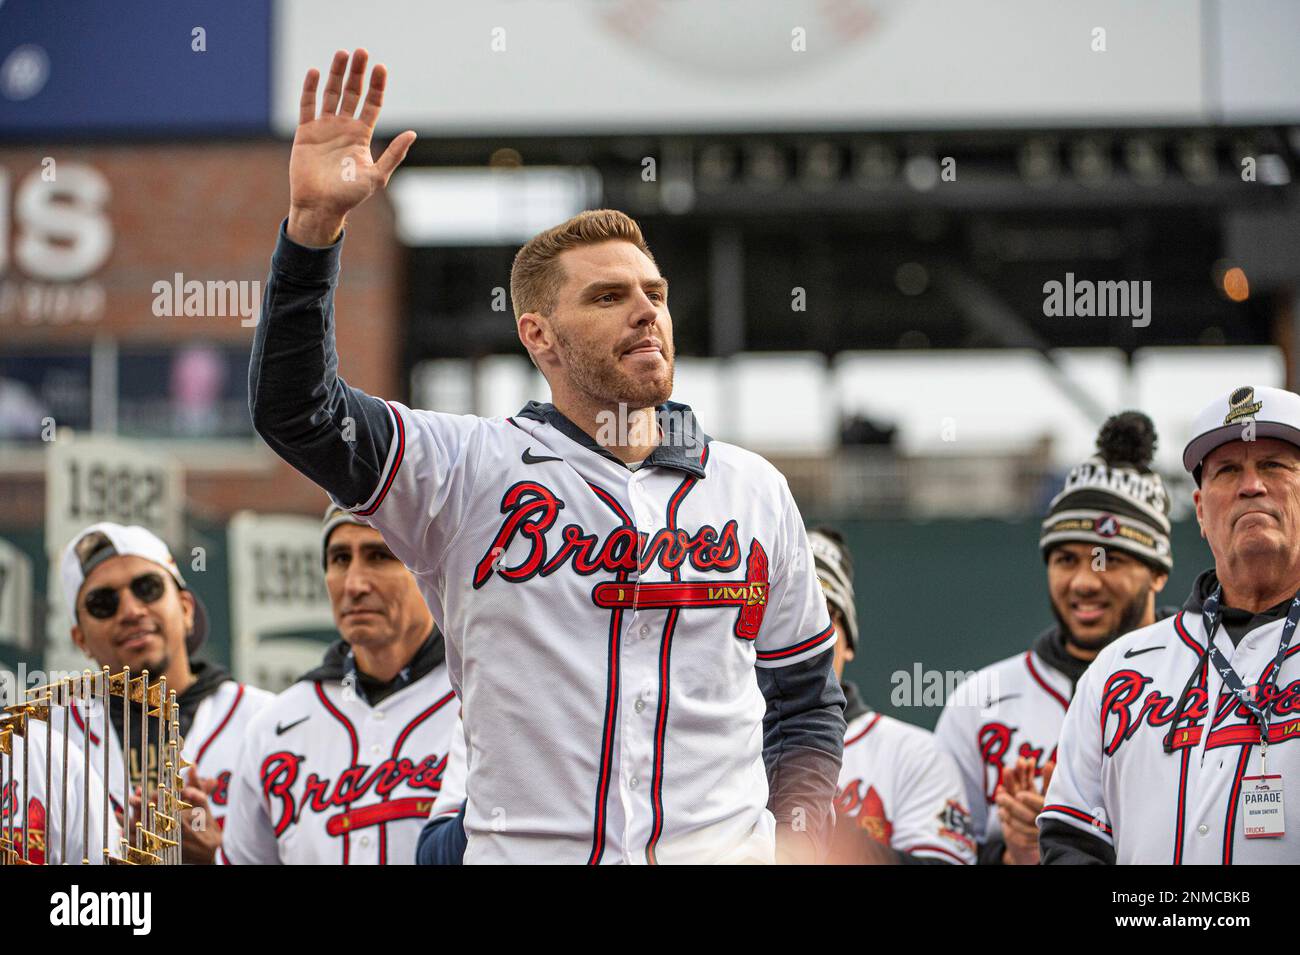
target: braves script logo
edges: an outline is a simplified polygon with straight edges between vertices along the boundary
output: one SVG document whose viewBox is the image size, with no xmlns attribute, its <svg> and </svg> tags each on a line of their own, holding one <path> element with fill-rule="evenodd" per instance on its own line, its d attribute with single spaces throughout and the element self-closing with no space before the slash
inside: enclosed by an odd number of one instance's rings
<svg viewBox="0 0 1300 955">
<path fill-rule="evenodd" d="M 1175 716 L 1176 700 L 1155 690 L 1143 694 L 1153 679 L 1135 670 L 1121 670 L 1110 675 L 1104 687 L 1101 704 L 1101 722 L 1105 755 L 1111 756 L 1144 725 L 1156 728 L 1167 726 Z M 1234 715 L 1244 722 L 1252 720 L 1254 714 L 1233 695 L 1222 695 L 1213 718 L 1207 748 L 1258 741 L 1258 727 L 1245 725 L 1221 726 L 1229 717 Z M 1176 748 L 1199 744 L 1209 710 L 1206 689 L 1195 687 L 1190 690 L 1172 742 Z M 1284 687 L 1268 686 L 1258 688 L 1254 695 L 1261 706 L 1271 706 L 1271 715 L 1284 716 L 1300 713 L 1300 679 Z M 1300 720 L 1270 724 L 1269 742 L 1276 743 L 1300 736 Z M 1135 715 L 1132 709 L 1141 700 Z"/>
<path fill-rule="evenodd" d="M 986 785 L 985 796 L 988 803 L 992 805 L 998 787 L 1001 783 L 1013 737 L 1017 729 L 1000 722 L 992 721 L 980 727 L 978 734 L 978 743 L 981 757 L 986 767 Z M 1031 759 L 1035 766 L 1035 777 L 1042 777 L 1044 747 L 1034 747 L 1028 740 L 1021 742 L 1012 760 Z M 1055 746 L 1048 757 L 1047 762 L 1055 762 L 1057 753 Z"/>
<path fill-rule="evenodd" d="M 509 583 L 521 583 L 538 576 L 545 577 L 565 567 L 581 575 L 640 573 L 655 565 L 671 574 L 687 563 L 698 572 L 732 572 L 740 566 L 741 557 L 736 520 L 728 520 L 720 530 L 706 524 L 692 534 L 683 529 L 663 528 L 650 535 L 626 523 L 601 538 L 573 522 L 562 527 L 560 546 L 552 553 L 546 537 L 565 505 L 547 486 L 528 480 L 511 486 L 502 498 L 503 523 L 474 570 L 473 587 L 481 588 L 495 575 Z M 756 538 L 750 541 L 745 579 L 715 582 L 607 582 L 593 588 L 593 603 L 604 609 L 636 608 L 739 607 L 735 632 L 738 637 L 753 640 L 758 634 L 767 601 L 770 569 L 766 552 Z M 518 538 L 527 542 L 528 550 L 515 564 L 506 566 L 503 555 Z"/>
<path fill-rule="evenodd" d="M 306 778 L 300 804 L 294 797 L 293 788 L 299 777 L 304 757 L 284 750 L 269 755 L 260 767 L 263 791 L 269 803 L 277 837 L 298 820 L 303 810 L 324 814 L 334 808 L 343 811 L 327 820 L 327 831 L 332 835 L 341 835 L 350 830 L 398 818 L 416 817 L 421 810 L 427 816 L 435 796 L 388 801 L 389 795 L 402 785 L 435 794 L 439 791 L 447 756 L 428 755 L 417 764 L 407 757 L 385 760 L 372 768 L 369 764 L 356 764 L 343 771 L 335 783 L 311 773 Z M 381 804 L 354 809 L 353 804 L 370 793 L 382 800 Z"/>
</svg>

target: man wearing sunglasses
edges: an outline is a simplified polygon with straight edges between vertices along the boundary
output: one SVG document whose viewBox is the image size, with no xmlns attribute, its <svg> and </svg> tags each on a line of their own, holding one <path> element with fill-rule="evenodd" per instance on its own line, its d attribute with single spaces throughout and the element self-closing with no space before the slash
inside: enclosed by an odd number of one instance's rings
<svg viewBox="0 0 1300 955">
<path fill-rule="evenodd" d="M 193 764 L 186 776 L 183 798 L 195 807 L 189 811 L 182 844 L 184 862 L 212 864 L 221 841 L 230 779 L 248 722 L 273 696 L 265 691 L 239 683 L 218 665 L 192 658 L 207 636 L 208 620 L 203 604 L 187 585 L 167 545 L 146 528 L 103 522 L 84 529 L 66 546 L 61 563 L 63 590 L 73 622 L 72 640 L 96 665 L 117 673 L 129 666 L 133 679 L 146 669 L 151 683 L 165 676 L 168 691 L 177 693 L 183 758 Z M 74 704 L 70 743 L 79 751 L 88 735 L 94 766 L 102 766 L 105 735 L 109 746 L 109 795 L 119 815 L 129 806 L 133 820 L 139 813 L 145 762 L 142 756 L 145 739 L 137 709 L 132 715 L 125 762 L 122 741 L 125 721 L 119 699 L 110 709 L 107 728 L 98 702 Z M 151 790 L 157 779 L 158 720 L 149 719 L 148 739 L 153 741 L 147 779 Z"/>
</svg>

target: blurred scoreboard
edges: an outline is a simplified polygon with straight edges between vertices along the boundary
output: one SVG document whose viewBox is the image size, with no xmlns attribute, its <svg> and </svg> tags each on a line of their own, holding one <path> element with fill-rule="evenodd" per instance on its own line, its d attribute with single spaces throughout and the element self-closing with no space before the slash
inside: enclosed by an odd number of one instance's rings
<svg viewBox="0 0 1300 955">
<path fill-rule="evenodd" d="M 0 5 L 0 132 L 6 137 L 65 137 L 93 135 L 219 135 L 259 133 L 268 131 L 272 0 L 137 2 L 110 0 L 7 0 Z"/>
</svg>

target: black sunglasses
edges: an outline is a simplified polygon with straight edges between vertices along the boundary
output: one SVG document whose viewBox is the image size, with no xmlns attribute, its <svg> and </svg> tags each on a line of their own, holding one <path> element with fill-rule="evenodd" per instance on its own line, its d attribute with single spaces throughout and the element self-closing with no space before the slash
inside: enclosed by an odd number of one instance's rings
<svg viewBox="0 0 1300 955">
<path fill-rule="evenodd" d="M 88 592 L 85 597 L 83 605 L 87 613 L 98 619 L 109 619 L 116 615 L 120 605 L 119 589 L 101 587 Z M 161 598 L 165 592 L 165 584 L 161 574 L 151 572 L 138 576 L 130 582 L 129 587 L 133 595 L 143 603 L 150 604 Z"/>
</svg>

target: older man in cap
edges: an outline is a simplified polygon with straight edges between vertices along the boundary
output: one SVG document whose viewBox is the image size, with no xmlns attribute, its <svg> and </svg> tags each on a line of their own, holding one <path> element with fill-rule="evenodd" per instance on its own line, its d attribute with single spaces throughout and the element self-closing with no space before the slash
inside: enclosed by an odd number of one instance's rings
<svg viewBox="0 0 1300 955">
<path fill-rule="evenodd" d="M 378 531 L 332 504 L 325 512 L 323 535 L 325 579 L 341 639 L 329 647 L 322 663 L 279 695 L 250 727 L 232 789 L 231 809 L 221 860 L 238 864 L 413 864 L 418 837 L 439 793 L 459 709 L 448 678 L 443 639 L 411 573 L 393 554 Z"/>
<path fill-rule="evenodd" d="M 1199 486 L 1194 495 L 1198 522 L 1214 556 L 1214 567 L 1200 574 L 1180 614 L 1128 634 L 1102 651 L 1081 680 L 1063 727 L 1056 769 L 1039 819 L 1041 851 L 1045 864 L 1277 864 L 1300 859 L 1300 813 L 1295 792 L 1285 800 L 1285 787 L 1300 781 L 1300 644 L 1293 640 L 1300 615 L 1300 396 L 1274 388 L 1239 387 L 1216 400 L 1198 416 L 1183 462 Z"/>
<path fill-rule="evenodd" d="M 151 683 L 165 677 L 167 690 L 177 693 L 180 732 L 185 742 L 180 755 L 192 764 L 182 796 L 191 805 L 182 842 L 183 858 L 186 863 L 211 864 L 221 840 L 230 780 L 247 723 L 272 695 L 234 680 L 221 666 L 192 658 L 207 636 L 208 620 L 202 601 L 188 586 L 167 545 L 147 528 L 103 522 L 84 528 L 65 548 L 60 567 L 63 590 L 73 624 L 71 638 L 87 657 L 116 674 L 129 667 L 134 678 L 147 669 Z M 145 756 L 146 747 L 156 754 L 159 730 L 157 719 L 131 721 L 125 748 L 121 741 L 128 728 L 120 707 L 111 707 L 107 726 L 99 702 L 73 706 L 69 740 L 78 753 L 88 736 L 92 765 L 103 766 L 102 745 L 109 744 L 109 794 L 116 812 L 138 814 L 142 792 L 156 786 L 159 766 Z"/>
</svg>

